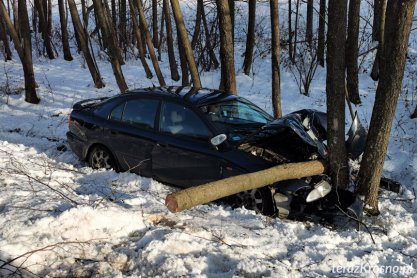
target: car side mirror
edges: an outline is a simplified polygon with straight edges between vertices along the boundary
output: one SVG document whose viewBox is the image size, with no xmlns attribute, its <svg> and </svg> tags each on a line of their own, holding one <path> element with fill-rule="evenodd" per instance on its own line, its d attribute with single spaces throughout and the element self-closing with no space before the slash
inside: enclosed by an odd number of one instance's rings
<svg viewBox="0 0 417 278">
<path fill-rule="evenodd" d="M 223 143 L 227 140 L 227 135 L 225 134 L 220 134 L 210 139 L 211 144 L 217 149 L 217 147 Z"/>
</svg>

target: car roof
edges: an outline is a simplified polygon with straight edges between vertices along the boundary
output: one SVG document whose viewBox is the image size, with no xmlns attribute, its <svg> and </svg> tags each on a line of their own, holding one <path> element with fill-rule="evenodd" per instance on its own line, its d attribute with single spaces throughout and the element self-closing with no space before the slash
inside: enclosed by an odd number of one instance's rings
<svg viewBox="0 0 417 278">
<path fill-rule="evenodd" d="M 185 86 L 168 86 L 164 87 L 156 87 L 133 89 L 121 95 L 138 95 L 140 94 L 159 95 L 165 98 L 173 98 L 180 99 L 186 102 L 199 106 L 206 105 L 222 101 L 233 100 L 240 98 L 232 94 L 231 95 L 219 90 L 202 88 L 203 89 L 197 89 L 193 87 Z"/>
</svg>

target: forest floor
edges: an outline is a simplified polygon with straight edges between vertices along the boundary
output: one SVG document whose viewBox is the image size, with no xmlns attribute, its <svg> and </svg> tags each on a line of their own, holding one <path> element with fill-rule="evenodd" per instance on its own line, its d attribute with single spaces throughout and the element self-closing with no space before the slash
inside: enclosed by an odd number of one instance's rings
<svg viewBox="0 0 417 278">
<path fill-rule="evenodd" d="M 394 277 L 415 276 L 417 272 L 417 204 L 416 200 L 417 180 L 417 121 L 409 118 L 417 102 L 416 87 L 417 34 L 413 30 L 404 82 L 404 89 L 399 100 L 383 174 L 403 184 L 400 194 L 383 191 L 380 197 L 380 215 L 376 217 L 364 217 L 368 230 L 357 231 L 352 225 L 336 229 L 309 222 L 299 222 L 266 217 L 244 208 L 235 209 L 217 204 L 202 205 L 178 214 L 171 214 L 164 206 L 165 196 L 176 189 L 147 178 L 143 178 L 134 174 L 91 169 L 71 151 L 66 141 L 67 121 L 74 102 L 89 98 L 116 95 L 118 91 L 109 63 L 103 59 L 97 60 L 106 85 L 103 89 L 95 89 L 81 56 L 75 54 L 72 62 L 35 57 L 35 71 L 41 103 L 37 106 L 24 102 L 22 69 L 19 60 L 0 63 L 0 276 L 6 276 L 14 271 L 28 275 L 117 277 L 140 276 L 146 277 L 159 275 L 163 277 L 192 276 L 223 277 L 320 277 L 333 276 Z M 243 60 L 240 56 L 242 47 L 236 49 L 237 88 L 239 94 L 271 113 L 271 65 L 268 56 L 256 59 L 253 68 L 255 75 L 247 76 L 239 71 Z M 326 72 L 319 67 L 313 81 L 309 97 L 300 94 L 293 75 L 286 67 L 282 67 L 281 80 L 283 114 L 303 108 L 312 108 L 326 112 L 325 94 Z M 360 77 L 360 92 L 363 103 L 356 108 L 364 126 L 369 124 L 377 83 L 371 80 L 367 71 L 373 54 L 366 56 Z M 157 83 L 156 79 L 147 80 L 138 60 L 127 60 L 123 69 L 129 88 L 149 87 Z M 203 87 L 217 87 L 220 75 L 219 70 L 202 73 Z M 163 54 L 161 65 L 168 84 L 177 84 L 169 80 L 168 58 Z"/>
</svg>

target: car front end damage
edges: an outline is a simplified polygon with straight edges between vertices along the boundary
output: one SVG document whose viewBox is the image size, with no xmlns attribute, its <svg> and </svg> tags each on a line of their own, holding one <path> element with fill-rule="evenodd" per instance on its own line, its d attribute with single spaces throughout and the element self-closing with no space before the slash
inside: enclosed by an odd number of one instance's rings
<svg viewBox="0 0 417 278">
<path fill-rule="evenodd" d="M 242 142 L 238 148 L 274 164 L 280 164 L 305 161 L 317 159 L 328 160 L 328 150 L 326 145 L 327 135 L 327 118 L 325 113 L 313 110 L 304 109 L 287 115 L 268 124 Z M 270 186 L 276 210 L 276 215 L 281 218 L 302 219 L 317 216 L 321 218 L 340 212 L 355 218 L 360 218 L 362 214 L 362 202 L 353 192 L 334 188 L 328 175 L 324 174 L 303 179 L 292 180 L 279 182 Z M 356 116 L 348 133 L 346 144 L 349 156 L 352 160 L 356 160 L 363 153 L 367 132 L 360 123 Z"/>
</svg>

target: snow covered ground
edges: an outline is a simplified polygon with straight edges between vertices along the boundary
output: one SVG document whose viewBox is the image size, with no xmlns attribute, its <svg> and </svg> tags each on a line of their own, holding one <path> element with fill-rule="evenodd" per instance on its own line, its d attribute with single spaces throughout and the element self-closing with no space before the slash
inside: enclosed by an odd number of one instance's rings
<svg viewBox="0 0 417 278">
<path fill-rule="evenodd" d="M 304 223 L 265 217 L 245 209 L 234 209 L 213 204 L 200 206 L 178 214 L 169 213 L 164 204 L 165 196 L 176 189 L 130 173 L 117 173 L 113 171 L 93 170 L 75 156 L 66 144 L 67 119 L 73 103 L 88 98 L 115 95 L 118 91 L 109 63 L 99 59 L 99 67 L 107 85 L 104 89 L 96 90 L 81 57 L 76 54 L 73 62 L 67 62 L 60 58 L 51 61 L 44 58 L 35 57 L 35 70 L 41 102 L 38 106 L 24 102 L 23 77 L 19 61 L 0 62 L 0 277 L 10 275 L 14 265 L 18 274 L 58 277 L 64 276 L 87 277 L 161 276 L 166 277 L 188 276 L 207 277 L 324 277 L 329 276 L 400 277 L 417 275 L 416 181 L 417 173 L 417 121 L 408 119 L 416 104 L 416 85 L 417 35 L 414 31 L 410 40 L 411 46 L 404 84 L 404 90 L 399 102 L 384 170 L 384 174 L 401 182 L 405 187 L 400 194 L 384 192 L 380 199 L 381 216 L 364 219 L 375 241 L 366 230 L 357 231 L 351 226 L 335 229 L 308 222 Z M 319 68 L 313 83 L 310 97 L 301 96 L 290 72 L 282 71 L 282 100 L 284 113 L 307 107 L 325 111 L 325 71 Z M 250 99 L 266 110 L 271 112 L 270 89 L 270 62 L 268 58 L 255 60 L 255 76 L 248 77 L 237 71 L 238 93 Z M 363 123 L 369 123 L 376 86 L 366 72 L 360 75 L 360 86 L 363 103 L 357 109 Z M 152 86 L 152 82 L 146 79 L 138 60 L 130 60 L 122 67 L 128 84 L 132 88 Z M 202 74 L 202 82 L 205 87 L 216 87 L 219 81 L 219 71 Z M 167 59 L 163 57 L 162 68 L 168 83 L 173 84 L 169 79 Z M 241 55 L 236 55 L 236 69 L 241 67 Z M 12 94 L 6 96 L 7 86 L 12 90 Z"/>
</svg>

